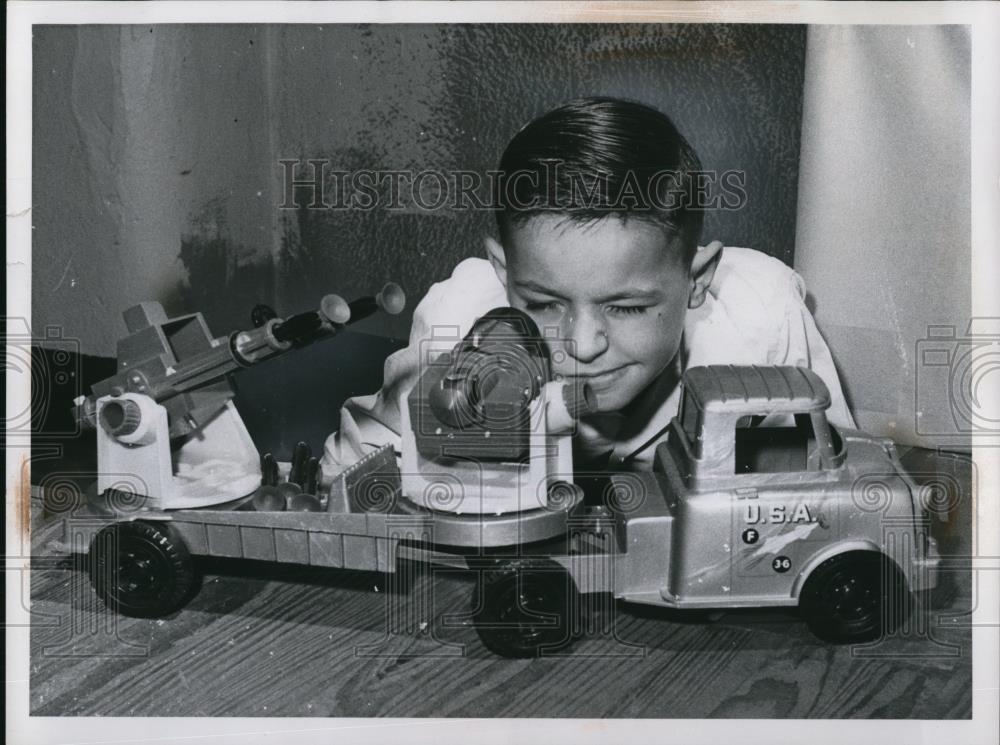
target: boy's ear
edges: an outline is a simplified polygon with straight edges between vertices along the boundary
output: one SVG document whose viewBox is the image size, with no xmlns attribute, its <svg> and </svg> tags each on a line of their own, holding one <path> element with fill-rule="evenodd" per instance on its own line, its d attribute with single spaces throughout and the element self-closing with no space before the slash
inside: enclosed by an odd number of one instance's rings
<svg viewBox="0 0 1000 745">
<path fill-rule="evenodd" d="M 488 258 L 494 269 L 496 274 L 500 281 L 506 289 L 507 283 L 506 257 L 504 248 L 497 240 L 490 236 L 484 237 L 484 243 Z"/>
<path fill-rule="evenodd" d="M 703 304 L 722 254 L 723 245 L 721 241 L 714 241 L 706 246 L 699 246 L 693 259 L 690 270 L 691 289 L 688 302 L 688 309 L 697 308 Z"/>
</svg>

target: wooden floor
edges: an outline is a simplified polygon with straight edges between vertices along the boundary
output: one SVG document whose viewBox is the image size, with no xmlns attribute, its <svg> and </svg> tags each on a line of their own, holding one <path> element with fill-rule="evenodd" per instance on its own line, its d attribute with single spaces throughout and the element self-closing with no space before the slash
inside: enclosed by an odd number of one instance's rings
<svg viewBox="0 0 1000 745">
<path fill-rule="evenodd" d="M 466 619 L 474 582 L 456 571 L 428 573 L 413 566 L 398 577 L 401 587 L 387 588 L 385 576 L 236 563 L 206 564 L 203 588 L 188 606 L 168 619 L 138 620 L 110 615 L 98 602 L 72 557 L 61 557 L 52 549 L 59 522 L 43 516 L 38 501 L 33 502 L 32 612 L 30 701 L 32 715 L 173 716 L 649 717 L 969 718 L 971 711 L 971 643 L 967 620 L 972 584 L 967 573 L 945 572 L 931 609 L 919 618 L 931 626 L 865 649 L 824 645 L 789 611 L 735 611 L 716 619 L 616 605 L 597 615 L 595 632 L 563 656 L 522 661 L 498 658 L 485 651 Z M 906 460 L 915 472 L 948 470 L 960 480 L 965 494 L 951 514 L 939 515 L 933 527 L 944 554 L 968 556 L 970 535 L 969 472 L 963 461 L 914 450 Z"/>
</svg>

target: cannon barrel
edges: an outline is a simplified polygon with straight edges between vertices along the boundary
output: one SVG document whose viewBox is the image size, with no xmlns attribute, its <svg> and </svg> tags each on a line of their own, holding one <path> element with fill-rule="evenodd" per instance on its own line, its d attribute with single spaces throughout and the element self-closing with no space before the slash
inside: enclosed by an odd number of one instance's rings
<svg viewBox="0 0 1000 745">
<path fill-rule="evenodd" d="M 397 284 L 389 283 L 375 296 L 361 298 L 350 303 L 335 295 L 325 295 L 318 309 L 280 319 L 267 306 L 257 306 L 252 315 L 260 327 L 234 332 L 227 337 L 212 339 L 199 314 L 179 319 L 167 319 L 158 304 L 148 304 L 126 311 L 126 322 L 133 333 L 119 344 L 119 372 L 93 386 L 91 395 L 76 400 L 76 415 L 82 425 L 96 427 L 97 399 L 103 396 L 138 392 L 168 406 L 172 437 L 188 432 L 232 397 L 232 390 L 225 378 L 228 374 L 288 351 L 334 335 L 346 326 L 362 319 L 381 309 L 391 314 L 401 312 L 406 297 Z"/>
</svg>

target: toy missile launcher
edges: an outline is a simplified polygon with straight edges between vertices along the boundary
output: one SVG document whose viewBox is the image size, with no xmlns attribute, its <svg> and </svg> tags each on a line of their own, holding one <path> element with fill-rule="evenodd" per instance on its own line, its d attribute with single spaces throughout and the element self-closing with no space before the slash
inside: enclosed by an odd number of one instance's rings
<svg viewBox="0 0 1000 745">
<path fill-rule="evenodd" d="M 523 658 L 565 648 L 580 633 L 579 597 L 600 593 L 629 602 L 676 608 L 798 606 L 817 637 L 833 642 L 872 640 L 895 629 L 906 616 L 912 595 L 935 587 L 940 560 L 916 486 L 903 469 L 891 441 L 831 426 L 825 414 L 831 398 L 821 378 L 803 368 L 714 366 L 689 369 L 684 376 L 680 410 L 656 450 L 653 472 L 607 473 L 586 494 L 574 482 L 571 442 L 574 424 L 594 403 L 586 385 L 553 379 L 547 346 L 527 314 L 505 307 L 482 316 L 465 338 L 433 339 L 402 410 L 401 453 L 383 446 L 337 474 L 322 474 L 304 444 L 287 464 L 256 453 L 233 403 L 228 374 L 337 332 L 347 322 L 379 308 L 397 312 L 403 304 L 400 290 L 389 285 L 379 296 L 350 303 L 329 295 L 319 310 L 282 320 L 266 307 L 255 308 L 254 329 L 212 340 L 200 314 L 167 320 L 158 305 L 142 305 L 125 313 L 129 334 L 119 345 L 119 372 L 77 403 L 78 416 L 98 431 L 98 485 L 80 519 L 66 519 L 68 545 L 88 547 L 92 585 L 110 609 L 136 616 L 164 616 L 181 607 L 197 588 L 192 554 L 391 572 L 401 559 L 475 569 L 480 584 L 473 596 L 474 622 L 483 644 L 498 654 Z"/>
</svg>

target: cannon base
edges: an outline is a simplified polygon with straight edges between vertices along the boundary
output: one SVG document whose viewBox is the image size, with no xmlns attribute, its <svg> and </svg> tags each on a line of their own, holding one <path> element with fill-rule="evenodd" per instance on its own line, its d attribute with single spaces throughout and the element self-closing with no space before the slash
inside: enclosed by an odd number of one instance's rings
<svg viewBox="0 0 1000 745">
<path fill-rule="evenodd" d="M 430 542 L 437 546 L 467 548 L 495 548 L 534 543 L 566 535 L 568 514 L 582 499 L 582 492 L 574 489 L 571 497 L 560 502 L 558 508 L 540 509 L 498 515 L 464 514 L 431 510 L 402 497 L 397 503 L 395 512 L 424 517 L 430 532 Z"/>
</svg>

